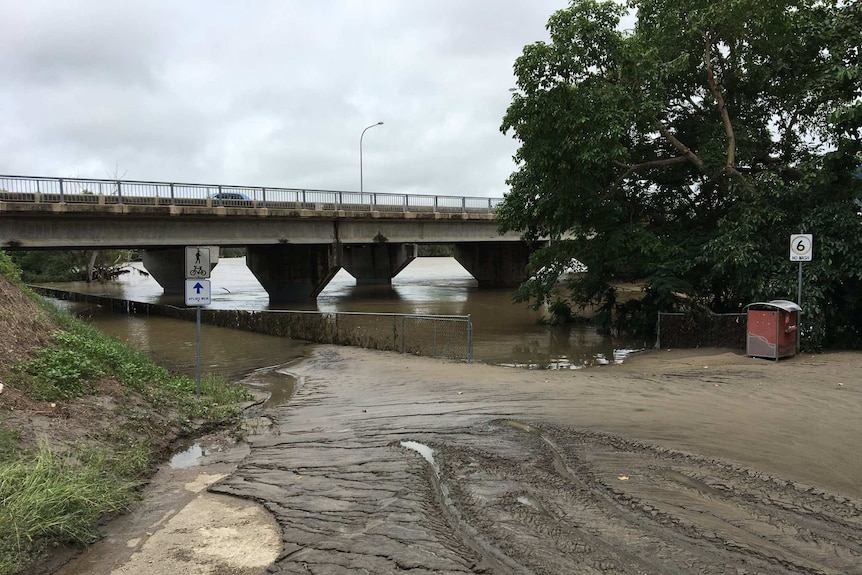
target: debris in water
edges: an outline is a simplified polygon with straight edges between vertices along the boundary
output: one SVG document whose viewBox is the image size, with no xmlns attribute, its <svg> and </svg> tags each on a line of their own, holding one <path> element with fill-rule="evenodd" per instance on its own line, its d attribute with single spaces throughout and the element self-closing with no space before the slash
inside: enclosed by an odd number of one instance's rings
<svg viewBox="0 0 862 575">
<path fill-rule="evenodd" d="M 618 475 L 618 480 L 623 481 L 628 481 L 629 479 L 629 477 L 625 475 L 620 475 L 619 477 Z"/>
</svg>

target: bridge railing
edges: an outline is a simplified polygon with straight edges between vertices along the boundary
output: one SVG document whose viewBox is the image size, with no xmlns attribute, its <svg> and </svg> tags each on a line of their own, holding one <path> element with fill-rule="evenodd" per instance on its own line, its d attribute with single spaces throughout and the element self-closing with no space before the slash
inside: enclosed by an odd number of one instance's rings
<svg viewBox="0 0 862 575">
<path fill-rule="evenodd" d="M 0 202 L 121 204 L 253 208 L 403 212 L 461 213 L 493 213 L 503 198 L 426 195 L 264 187 L 97 179 L 40 177 L 0 175 Z"/>
</svg>

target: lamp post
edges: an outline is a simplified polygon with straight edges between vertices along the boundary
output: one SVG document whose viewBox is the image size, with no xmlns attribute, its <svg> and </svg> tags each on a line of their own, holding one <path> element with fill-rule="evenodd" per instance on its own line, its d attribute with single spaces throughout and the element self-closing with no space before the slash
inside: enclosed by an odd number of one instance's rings
<svg viewBox="0 0 862 575">
<path fill-rule="evenodd" d="M 363 169 L 362 146 L 363 138 L 366 131 L 371 128 L 378 126 L 383 125 L 383 122 L 381 121 L 366 127 L 362 132 L 360 138 L 359 150 L 360 154 L 360 193 L 362 193 L 364 189 L 363 182 Z"/>
</svg>

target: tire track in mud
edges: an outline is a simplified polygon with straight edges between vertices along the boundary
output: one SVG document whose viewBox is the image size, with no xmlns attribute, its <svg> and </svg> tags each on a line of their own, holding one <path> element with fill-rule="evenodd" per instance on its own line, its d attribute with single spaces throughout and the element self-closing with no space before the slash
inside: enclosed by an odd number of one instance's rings
<svg viewBox="0 0 862 575">
<path fill-rule="evenodd" d="M 487 558 L 489 551 L 497 564 L 493 572 L 537 573 L 704 574 L 862 574 L 862 519 L 860 503 L 810 487 L 717 460 L 658 447 L 610 435 L 557 426 L 535 426 L 512 420 L 498 420 L 481 429 L 470 429 L 468 442 L 449 437 L 437 444 L 431 443 L 437 457 L 435 486 L 441 505 L 473 549 Z"/>
</svg>

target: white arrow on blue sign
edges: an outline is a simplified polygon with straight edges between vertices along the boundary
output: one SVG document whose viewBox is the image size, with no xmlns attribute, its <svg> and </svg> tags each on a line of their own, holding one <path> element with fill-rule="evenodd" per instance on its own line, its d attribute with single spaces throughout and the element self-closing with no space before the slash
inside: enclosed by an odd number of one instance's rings
<svg viewBox="0 0 862 575">
<path fill-rule="evenodd" d="M 204 279 L 187 279 L 185 282 L 185 304 L 188 306 L 206 306 L 211 304 L 211 284 L 210 280 Z"/>
</svg>

